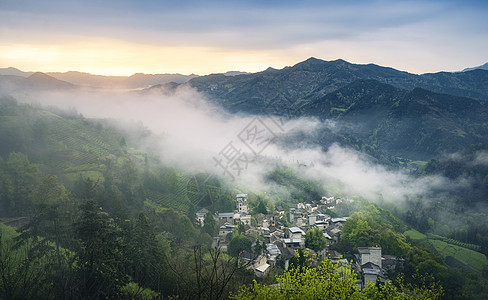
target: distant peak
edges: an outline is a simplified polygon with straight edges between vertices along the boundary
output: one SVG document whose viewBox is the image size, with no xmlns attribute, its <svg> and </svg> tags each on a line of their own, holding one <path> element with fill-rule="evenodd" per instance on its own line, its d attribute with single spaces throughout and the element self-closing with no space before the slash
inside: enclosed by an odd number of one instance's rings
<svg viewBox="0 0 488 300">
<path fill-rule="evenodd" d="M 37 78 L 54 78 L 42 72 L 34 72 L 33 74 L 28 77 L 28 78 L 32 79 Z"/>
<path fill-rule="evenodd" d="M 146 76 L 147 74 L 139 72 L 140 73 L 135 73 L 128 77 L 135 77 Z"/>
<path fill-rule="evenodd" d="M 306 62 L 310 62 L 319 61 L 321 60 L 314 57 L 311 57 L 306 60 L 304 61 Z"/>
<path fill-rule="evenodd" d="M 263 72 L 271 72 L 278 71 L 280 70 L 270 67 L 269 67 Z"/>
<path fill-rule="evenodd" d="M 465 68 L 465 69 L 461 71 L 463 72 L 470 71 L 478 69 L 487 70 L 488 70 L 488 62 L 484 64 L 476 67 Z"/>
<path fill-rule="evenodd" d="M 61 87 L 73 87 L 73 84 L 60 80 L 56 79 L 56 78 L 41 72 L 36 72 L 26 78 L 28 81 L 35 84 L 44 84 L 52 86 Z"/>
</svg>

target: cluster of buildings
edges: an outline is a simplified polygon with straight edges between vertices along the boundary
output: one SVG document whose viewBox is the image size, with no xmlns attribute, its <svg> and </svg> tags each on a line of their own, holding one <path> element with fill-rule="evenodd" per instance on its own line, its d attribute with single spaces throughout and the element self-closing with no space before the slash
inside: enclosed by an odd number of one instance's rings
<svg viewBox="0 0 488 300">
<path fill-rule="evenodd" d="M 261 253 L 242 253 L 242 258 L 249 261 L 249 268 L 253 268 L 256 276 L 260 278 L 264 277 L 277 265 L 285 269 L 288 267 L 290 258 L 294 256 L 297 249 L 305 249 L 306 230 L 313 228 L 319 228 L 327 241 L 327 247 L 318 253 L 309 250 L 318 259 L 327 257 L 334 262 L 338 261 L 344 265 L 348 264 L 347 260 L 343 259 L 339 253 L 329 249 L 329 246 L 339 240 L 343 225 L 348 217 L 333 218 L 324 212 L 332 208 L 341 201 L 352 201 L 347 199 L 334 199 L 334 197 L 324 197 L 315 204 L 298 203 L 296 207 L 290 208 L 289 212 L 281 211 L 265 215 L 261 214 L 251 215 L 248 205 L 247 194 L 237 194 L 235 211 L 218 213 L 214 216 L 219 226 L 218 236 L 214 237 L 214 246 L 226 251 L 230 238 L 229 234 L 239 225 L 248 225 L 245 234 L 253 243 L 253 250 L 257 243 L 262 243 Z M 369 247 L 367 248 L 359 248 L 359 254 L 356 258 L 356 262 L 353 266 L 358 274 L 361 274 L 363 279 L 358 281 L 358 286 L 362 287 L 369 282 L 376 282 L 376 280 L 385 280 L 386 271 L 384 268 L 386 256 L 381 256 L 381 247 Z M 208 210 L 202 209 L 196 214 L 202 225 Z M 389 259 L 388 266 L 392 266 L 391 260 L 396 261 L 395 257 L 386 257 Z"/>
<path fill-rule="evenodd" d="M 362 280 L 358 282 L 359 287 L 362 288 L 368 284 L 374 284 L 378 281 L 383 282 L 387 282 L 386 276 L 388 273 L 394 271 L 398 266 L 404 262 L 404 260 L 392 255 L 382 255 L 382 251 L 381 247 L 376 246 L 374 247 L 359 247 L 356 256 L 356 261 L 355 268 L 357 273 L 361 275 Z"/>
</svg>

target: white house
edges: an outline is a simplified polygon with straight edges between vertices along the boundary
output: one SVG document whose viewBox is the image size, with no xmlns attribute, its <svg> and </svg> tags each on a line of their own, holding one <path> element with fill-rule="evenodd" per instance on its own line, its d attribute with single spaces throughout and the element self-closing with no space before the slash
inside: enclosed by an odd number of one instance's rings
<svg viewBox="0 0 488 300">
<path fill-rule="evenodd" d="M 304 237 L 305 236 L 305 232 L 300 228 L 295 226 L 293 227 L 288 228 L 287 233 L 287 237 L 291 238 L 300 239 Z"/>
<path fill-rule="evenodd" d="M 265 263 L 255 268 L 255 276 L 259 278 L 262 278 L 268 274 L 271 269 L 271 266 L 269 264 Z"/>
<path fill-rule="evenodd" d="M 246 216 L 249 212 L 248 204 L 247 199 L 247 194 L 237 194 L 236 197 L 237 202 L 236 205 L 237 212 L 241 214 L 246 214 Z"/>
<path fill-rule="evenodd" d="M 242 215 L 241 213 L 240 218 L 240 223 L 243 224 L 247 225 L 251 225 L 251 215 Z"/>
<path fill-rule="evenodd" d="M 360 257 L 360 265 L 363 265 L 369 262 L 370 262 L 376 265 L 381 269 L 382 267 L 382 262 L 381 247 L 359 247 L 358 249 Z"/>
<path fill-rule="evenodd" d="M 205 217 L 208 212 L 208 210 L 204 208 L 203 208 L 197 212 L 196 215 L 197 219 L 199 222 L 200 226 L 203 226 L 204 224 Z"/>
<path fill-rule="evenodd" d="M 234 225 L 227 223 L 223 224 L 225 225 L 220 226 L 219 231 L 219 235 L 222 239 L 223 238 L 228 234 L 232 232 L 235 227 Z"/>
<path fill-rule="evenodd" d="M 225 223 L 230 223 L 234 224 L 234 219 L 235 213 L 233 212 L 228 212 L 224 213 L 219 213 L 218 216 L 220 224 Z"/>
</svg>

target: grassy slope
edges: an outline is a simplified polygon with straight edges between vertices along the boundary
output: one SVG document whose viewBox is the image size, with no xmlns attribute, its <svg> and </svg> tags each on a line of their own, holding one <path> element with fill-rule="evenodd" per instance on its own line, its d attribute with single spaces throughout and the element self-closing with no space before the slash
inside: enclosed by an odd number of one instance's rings
<svg viewBox="0 0 488 300">
<path fill-rule="evenodd" d="M 4 241 L 11 241 L 14 237 L 18 235 L 15 230 L 15 228 L 0 223 L 0 230 L 1 236 Z"/>
<path fill-rule="evenodd" d="M 483 270 L 488 264 L 488 260 L 484 254 L 462 247 L 450 244 L 439 240 L 435 240 L 429 239 L 428 241 L 443 258 L 450 256 L 477 273 L 479 275 L 481 275 Z"/>
<path fill-rule="evenodd" d="M 10 152 L 21 152 L 27 155 L 30 161 L 38 165 L 43 174 L 52 174 L 57 176 L 62 184 L 69 187 L 82 176 L 96 182 L 103 182 L 108 167 L 115 172 L 124 167 L 121 161 L 126 160 L 132 161 L 140 173 L 146 157 L 146 152 L 139 149 L 130 148 L 123 143 L 125 133 L 114 129 L 107 121 L 88 119 L 76 116 L 66 116 L 62 113 L 49 111 L 27 105 L 17 103 L 13 100 L 0 98 L 0 153 L 6 161 Z M 147 198 L 153 201 L 162 207 L 170 207 L 185 213 L 188 209 L 188 199 L 183 197 L 186 193 L 186 184 L 185 180 L 178 180 L 177 187 L 178 195 L 166 194 L 155 191 L 147 191 Z"/>
<path fill-rule="evenodd" d="M 413 240 L 422 240 L 426 239 L 426 235 L 425 235 L 414 229 L 410 229 L 410 230 L 404 232 L 404 235 L 408 237 Z"/>
<path fill-rule="evenodd" d="M 404 232 L 404 235 L 414 240 L 420 241 L 424 241 L 430 244 L 443 259 L 445 259 L 450 256 L 463 265 L 469 269 L 473 271 L 479 275 L 481 275 L 484 268 L 488 265 L 488 261 L 487 257 L 483 254 L 473 250 L 463 247 L 451 244 L 437 239 L 427 238 L 427 236 L 413 229 Z"/>
</svg>

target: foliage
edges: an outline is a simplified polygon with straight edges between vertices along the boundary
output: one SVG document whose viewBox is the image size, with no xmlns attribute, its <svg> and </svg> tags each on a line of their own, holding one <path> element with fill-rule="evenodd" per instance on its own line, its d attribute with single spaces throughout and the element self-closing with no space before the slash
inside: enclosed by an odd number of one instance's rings
<svg viewBox="0 0 488 300">
<path fill-rule="evenodd" d="M 317 252 L 323 250 L 327 245 L 327 239 L 323 236 L 323 231 L 318 228 L 314 228 L 312 229 L 308 229 L 306 233 L 305 246 Z"/>
<path fill-rule="evenodd" d="M 216 221 L 214 216 L 210 211 L 206 213 L 203 226 L 202 231 L 208 234 L 213 237 L 216 233 Z"/>
<path fill-rule="evenodd" d="M 392 216 L 391 213 L 372 204 L 366 206 L 360 211 L 353 213 L 348 219 L 343 228 L 342 236 L 355 247 L 362 247 L 374 245 L 379 245 L 387 253 L 401 256 L 405 254 L 405 249 L 409 248 L 404 235 L 397 232 L 403 228 L 397 219 Z"/>
<path fill-rule="evenodd" d="M 484 254 L 462 247 L 454 245 L 438 240 L 429 239 L 429 243 L 431 243 L 437 252 L 444 258 L 451 257 L 464 265 L 481 276 L 483 270 L 488 266 L 488 260 Z"/>
<path fill-rule="evenodd" d="M 371 285 L 361 291 L 358 290 L 356 284 L 356 274 L 351 270 L 350 265 L 344 267 L 334 263 L 325 258 L 317 268 L 307 266 L 302 269 L 296 268 L 289 269 L 282 274 L 275 277 L 277 283 L 272 286 L 268 286 L 260 284 L 255 281 L 252 285 L 241 287 L 238 292 L 230 296 L 231 299 L 340 299 L 439 299 L 443 294 L 442 287 L 437 283 L 425 284 L 418 287 L 413 285 L 401 283 L 398 287 L 390 283 L 376 285 Z"/>
<path fill-rule="evenodd" d="M 137 136 L 147 136 L 147 129 L 140 135 L 130 136 L 110 126 L 106 121 L 85 119 L 17 103 L 12 99 L 0 98 L 0 217 L 26 217 L 28 224 L 19 230 L 19 235 L 0 223 L 0 298 L 58 299 L 124 297 L 133 298 L 178 296 L 182 298 L 223 298 L 254 276 L 241 265 L 236 257 L 207 250 L 215 225 L 210 224 L 200 230 L 192 223 L 193 210 L 202 205 L 213 211 L 233 208 L 234 194 L 216 178 L 212 178 L 212 191 L 202 189 L 200 184 L 207 174 L 192 175 L 162 164 L 149 153 L 131 148 Z M 442 261 L 420 245 L 411 242 L 401 235 L 406 228 L 389 213 L 360 199 L 335 206 L 339 216 L 351 215 L 345 225 L 339 245 L 344 249 L 352 250 L 358 245 L 378 244 L 391 253 L 400 253 L 404 259 L 405 285 L 417 283 L 414 274 L 433 274 L 436 281 L 440 278 L 449 295 L 460 295 L 473 298 L 486 292 L 486 285 L 477 277 L 460 269 L 447 268 Z M 421 172 L 432 175 L 441 170 L 450 177 L 469 176 L 479 188 L 455 199 L 464 201 L 443 219 L 461 220 L 464 226 L 442 228 L 442 219 L 435 215 L 446 201 L 428 202 L 424 199 L 410 203 L 403 219 L 421 231 L 431 230 L 438 234 L 446 233 L 448 241 L 485 249 L 488 241 L 484 213 L 475 212 L 463 219 L 465 205 L 486 191 L 486 169 L 463 164 L 439 161 L 429 162 Z M 421 108 L 427 117 L 431 111 L 447 112 L 438 106 L 437 99 L 445 100 L 453 117 L 461 117 L 454 112 L 459 99 L 439 96 L 420 90 L 408 93 L 381 86 L 378 93 L 371 90 L 375 82 L 358 82 L 325 99 L 325 106 L 340 98 L 350 104 L 350 108 L 335 107 L 329 112 L 340 118 L 359 112 L 361 100 L 368 109 L 378 104 L 370 95 L 379 95 L 384 102 L 387 95 L 400 95 L 396 100 L 412 100 L 414 110 L 400 102 L 393 112 L 407 115 Z M 296 201 L 314 201 L 320 199 L 324 183 L 305 180 L 297 175 L 305 165 L 301 164 L 294 168 L 278 167 L 269 174 L 268 180 L 288 189 Z M 339 133 L 335 138 L 358 149 L 373 150 L 382 144 L 380 133 L 395 132 L 395 124 L 384 123 L 375 136 L 366 138 Z M 460 125 L 453 127 L 451 122 L 441 123 L 443 130 L 453 129 L 456 141 L 465 140 L 470 144 L 475 127 L 466 129 L 462 119 Z M 242 250 L 251 251 L 250 240 L 239 232 L 231 240 L 230 252 L 237 256 Z M 292 259 L 292 268 L 304 270 L 312 265 L 305 252 Z M 459 266 L 462 260 L 452 253 L 445 256 L 446 264 Z M 288 198 L 284 197 L 275 204 L 286 210 Z M 471 158 L 487 147 L 481 145 L 473 148 Z M 426 106 L 419 105 L 424 95 L 428 102 Z M 478 106 L 469 100 L 467 110 Z M 324 146 L 329 142 L 321 135 L 319 139 Z M 262 208 L 267 206 L 265 200 L 256 202 Z M 383 155 L 381 150 L 374 150 L 375 156 Z M 436 147 L 444 142 L 433 139 Z M 189 183 L 190 176 L 199 179 Z M 388 158 L 380 157 L 380 161 L 387 162 Z M 199 253 L 193 252 L 199 247 L 203 250 Z M 422 143 L 430 143 L 427 137 Z"/>
<path fill-rule="evenodd" d="M 77 264 L 79 267 L 79 276 L 81 287 L 81 293 L 83 298 L 115 297 L 120 293 L 120 289 L 128 283 L 128 276 L 123 270 L 126 258 L 123 255 L 120 230 L 106 212 L 100 209 L 95 200 L 88 200 L 82 207 L 82 213 L 81 218 L 76 227 L 76 232 L 79 242 L 77 254 Z"/>
<path fill-rule="evenodd" d="M 285 186 L 290 193 L 290 198 L 300 202 L 311 202 L 315 200 L 320 199 L 324 191 L 323 191 L 319 183 L 313 181 L 304 179 L 298 176 L 296 171 L 291 168 L 287 167 L 276 167 L 275 169 L 268 173 L 266 178 L 270 183 L 274 183 L 283 186 Z"/>
<path fill-rule="evenodd" d="M 233 232 L 232 237 L 228 246 L 228 252 L 231 256 L 238 257 L 243 251 L 252 252 L 252 241 L 242 233 L 237 232 Z"/>
<path fill-rule="evenodd" d="M 33 196 L 33 192 L 38 184 L 38 180 L 40 174 L 38 165 L 31 163 L 25 154 L 16 152 L 13 152 L 8 155 L 8 159 L 4 162 L 0 160 L 0 174 L 3 174 L 0 178 L 0 185 L 3 189 L 0 193 L 0 203 L 4 216 L 18 216 L 25 215 L 30 209 Z"/>
<path fill-rule="evenodd" d="M 268 212 L 266 206 L 266 205 L 263 200 L 260 200 L 258 205 L 257 206 L 254 210 L 254 214 L 259 214 L 259 213 L 263 214 L 267 214 Z"/>
<path fill-rule="evenodd" d="M 167 240 L 157 232 L 154 226 L 145 213 L 140 213 L 138 217 L 132 225 L 125 236 L 124 242 L 127 246 L 123 249 L 124 253 L 124 257 L 127 261 L 125 268 L 127 273 L 136 283 L 142 287 L 147 287 L 157 291 L 164 291 L 163 287 L 168 280 L 167 275 L 169 270 L 165 263 L 165 259 L 170 255 L 170 246 Z"/>
<path fill-rule="evenodd" d="M 136 283 L 134 282 L 130 282 L 132 283 L 129 283 L 121 289 L 121 297 L 125 299 L 142 300 L 146 300 L 157 299 L 160 294 L 148 288 L 144 288 L 140 286 Z"/>
<path fill-rule="evenodd" d="M 295 255 L 289 259 L 289 269 L 296 269 L 300 272 L 304 271 L 306 268 L 312 266 L 313 262 L 316 257 L 315 255 L 311 255 L 309 249 L 305 249 L 305 251 L 301 250 L 303 249 L 297 249 L 299 250 L 295 250 Z"/>
</svg>

